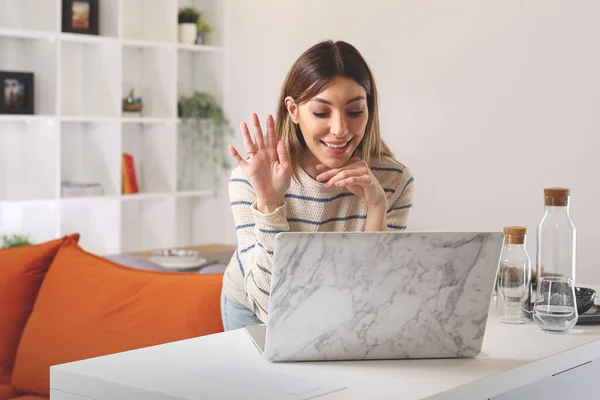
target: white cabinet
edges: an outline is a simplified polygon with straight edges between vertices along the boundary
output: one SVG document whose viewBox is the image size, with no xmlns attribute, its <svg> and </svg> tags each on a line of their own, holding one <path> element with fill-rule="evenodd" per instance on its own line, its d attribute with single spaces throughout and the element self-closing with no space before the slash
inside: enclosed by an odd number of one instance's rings
<svg viewBox="0 0 600 400">
<path fill-rule="evenodd" d="M 583 364 L 553 375 L 549 377 L 517 389 L 515 389 L 494 397 L 489 400 L 556 400 L 569 399 L 585 398 L 593 399 L 600 397 L 600 390 L 598 386 L 597 378 L 600 374 L 600 360 L 594 360 L 594 361 Z"/>
<path fill-rule="evenodd" d="M 203 232 L 201 221 L 208 211 L 214 190 L 213 170 L 195 171 L 192 177 L 181 160 L 186 149 L 181 143 L 183 125 L 178 117 L 178 98 L 197 90 L 211 93 L 219 102 L 223 102 L 224 44 L 224 2 L 220 0 L 99 0 L 99 35 L 62 32 L 62 0 L 3 0 L 0 4 L 0 71 L 21 71 L 34 73 L 34 115 L 0 114 L 0 234 L 27 234 L 37 243 L 70 233 L 81 232 L 81 246 L 100 255 L 170 246 L 180 246 L 210 241 L 210 232 Z M 178 43 L 178 9 L 192 5 L 199 9 L 215 29 L 210 44 L 186 45 Z M 122 156 L 124 152 L 133 155 L 139 187 L 138 194 L 122 194 Z M 100 183 L 102 192 L 93 196 L 64 197 L 60 185 L 65 181 Z M 143 99 L 144 107 L 141 113 L 122 112 L 122 100 L 132 91 Z"/>
</svg>

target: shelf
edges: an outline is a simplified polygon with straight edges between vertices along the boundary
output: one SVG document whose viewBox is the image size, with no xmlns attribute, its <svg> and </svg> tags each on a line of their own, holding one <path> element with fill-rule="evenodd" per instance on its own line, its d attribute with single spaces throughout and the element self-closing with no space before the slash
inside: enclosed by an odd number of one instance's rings
<svg viewBox="0 0 600 400">
<path fill-rule="evenodd" d="M 175 118 L 177 114 L 176 99 L 176 94 L 174 82 L 176 78 L 176 61 L 174 48 L 125 47 L 123 51 L 123 61 L 122 74 L 123 84 L 121 90 L 121 98 L 127 97 L 133 88 L 135 97 L 142 97 L 143 109 L 141 114 L 145 117 L 158 118 Z M 123 116 L 141 117 L 140 113 L 133 113 L 123 112 Z"/>
<path fill-rule="evenodd" d="M 155 0 L 128 0 L 122 2 L 122 13 L 123 39 L 176 43 L 177 19 L 177 9 L 175 1 Z"/>
<path fill-rule="evenodd" d="M 100 44 L 116 44 L 117 42 L 116 38 L 104 36 L 87 34 L 71 33 L 62 32 L 59 37 L 63 43 L 82 44 L 89 44 L 93 45 Z"/>
<path fill-rule="evenodd" d="M 8 203 L 0 202 L 0 233 L 5 234 L 20 234 L 29 235 L 34 243 L 41 243 L 55 238 L 59 235 L 58 228 L 59 224 L 58 217 L 58 207 L 56 202 L 34 202 Z"/>
<path fill-rule="evenodd" d="M 56 99 L 55 94 L 57 85 L 56 74 L 57 47 L 55 42 L 27 37 L 14 37 L 0 36 L 0 70 L 18 72 L 26 72 L 33 73 L 33 114 L 56 114 Z"/>
<path fill-rule="evenodd" d="M 60 119 L 61 122 L 66 122 L 89 123 L 107 123 L 111 122 L 115 123 L 120 121 L 120 118 L 116 117 L 112 117 L 90 116 L 85 116 L 61 116 Z"/>
<path fill-rule="evenodd" d="M 180 191 L 176 192 L 176 196 L 181 198 L 192 197 L 208 197 L 216 195 L 214 190 L 189 190 L 187 191 Z"/>
<path fill-rule="evenodd" d="M 129 252 L 140 251 L 164 247 L 172 247 L 176 245 L 174 234 L 174 200 L 171 198 L 143 199 L 135 202 L 131 201 L 123 202 L 121 212 L 122 224 L 123 252 Z"/>
<path fill-rule="evenodd" d="M 194 45 L 178 44 L 177 46 L 178 50 L 182 51 L 191 52 L 221 52 L 224 50 L 221 46 L 209 45 Z"/>
<path fill-rule="evenodd" d="M 138 48 L 161 49 L 168 48 L 170 49 L 174 47 L 174 44 L 169 42 L 160 42 L 145 40 L 127 39 L 122 42 L 124 47 L 131 48 Z"/>
<path fill-rule="evenodd" d="M 178 119 L 168 118 L 162 118 L 140 117 L 124 115 L 122 121 L 123 123 L 138 124 L 170 124 L 177 123 Z"/>
<path fill-rule="evenodd" d="M 45 31 L 27 30 L 16 29 L 6 28 L 0 28 L 0 37 L 12 38 L 25 39 L 34 39 L 50 41 L 52 42 L 56 40 L 56 32 Z"/>
<path fill-rule="evenodd" d="M 168 198 L 173 197 L 173 194 L 168 192 L 163 193 L 159 192 L 154 193 L 139 193 L 125 194 L 120 196 L 123 201 L 137 201 L 142 200 L 155 199 Z"/>
<path fill-rule="evenodd" d="M 121 168 L 120 145 L 120 124 L 116 122 L 110 122 L 89 124 L 78 122 L 62 122 L 61 143 L 61 181 L 68 181 L 94 183 L 101 183 L 105 196 L 117 196 L 121 191 Z"/>
<path fill-rule="evenodd" d="M 118 200 L 120 197 L 113 195 L 107 196 L 85 196 L 63 197 L 60 200 L 61 204 L 75 204 L 86 203 L 103 202 L 107 200 Z"/>
<path fill-rule="evenodd" d="M 159 193 L 169 193 L 175 191 L 175 145 L 175 124 L 123 124 L 122 139 L 122 152 L 131 154 L 133 157 L 140 194 Z"/>
<path fill-rule="evenodd" d="M 56 117 L 52 115 L 20 115 L 0 114 L 0 123 L 5 122 L 16 122 L 28 124 L 29 123 L 35 123 L 46 122 L 51 126 L 55 123 Z"/>
<path fill-rule="evenodd" d="M 42 31 L 57 32 L 60 15 L 57 14 L 58 10 L 56 1 L 40 0 L 2 0 L 0 3 L 0 28 L 11 28 L 17 30 L 35 30 Z"/>
<path fill-rule="evenodd" d="M 0 201 L 11 200 L 30 200 L 56 198 L 56 193 L 58 171 L 57 140 L 57 126 L 52 121 L 42 120 L 33 120 L 29 122 L 0 120 Z"/>
<path fill-rule="evenodd" d="M 81 234 L 80 244 L 87 250 L 99 255 L 201 243 L 212 240 L 214 220 L 218 220 L 213 170 L 203 163 L 210 155 L 210 149 L 194 148 L 185 139 L 188 126 L 178 118 L 178 98 L 196 91 L 210 92 L 220 103 L 223 99 L 226 48 L 224 41 L 224 2 L 219 0 L 99 0 L 99 35 L 62 32 L 62 0 L 0 0 L 0 70 L 34 73 L 34 114 L 0 115 L 0 235 L 13 233 L 30 234 L 37 243 L 77 232 Z M 215 30 L 202 46 L 178 43 L 178 9 L 193 5 L 202 12 Z M 135 194 L 122 194 L 122 152 L 133 154 L 140 192 Z M 88 196 L 78 193 L 62 196 L 62 181 L 101 184 L 103 192 Z M 141 113 L 122 112 L 122 101 L 131 91 L 144 102 Z"/>
<path fill-rule="evenodd" d="M 114 254 L 120 252 L 120 203 L 118 197 L 109 197 L 101 199 L 96 199 L 96 201 L 74 202 L 65 202 L 61 201 L 60 208 L 60 218 L 61 230 L 60 235 L 66 235 L 77 232 L 81 235 L 79 243 L 81 247 L 88 251 L 99 255 L 110 254 Z"/>
<path fill-rule="evenodd" d="M 120 88 L 121 70 L 120 65 L 121 55 L 120 46 L 117 41 L 104 39 L 90 42 L 68 42 L 62 43 L 61 60 L 61 112 L 62 116 L 113 117 L 120 116 L 121 103 Z"/>
</svg>

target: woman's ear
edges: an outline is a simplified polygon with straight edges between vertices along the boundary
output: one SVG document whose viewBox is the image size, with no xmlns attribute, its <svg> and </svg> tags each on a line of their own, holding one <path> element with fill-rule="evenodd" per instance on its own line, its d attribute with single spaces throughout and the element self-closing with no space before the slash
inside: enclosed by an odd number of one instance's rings
<svg viewBox="0 0 600 400">
<path fill-rule="evenodd" d="M 288 111 L 288 113 L 290 117 L 295 124 L 298 124 L 298 107 L 292 97 L 288 96 L 285 99 L 285 105 Z"/>
</svg>

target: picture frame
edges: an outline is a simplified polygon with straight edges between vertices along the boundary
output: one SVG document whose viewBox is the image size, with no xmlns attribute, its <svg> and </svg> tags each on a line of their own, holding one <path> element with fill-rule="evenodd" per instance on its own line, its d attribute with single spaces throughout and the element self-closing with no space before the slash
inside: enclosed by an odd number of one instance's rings
<svg viewBox="0 0 600 400">
<path fill-rule="evenodd" d="M 99 0 L 62 0 L 62 32 L 96 35 L 99 35 Z"/>
<path fill-rule="evenodd" d="M 4 71 L 0 71 L 0 114 L 10 114 L 29 115 L 34 114 L 34 74 L 30 72 Z"/>
</svg>

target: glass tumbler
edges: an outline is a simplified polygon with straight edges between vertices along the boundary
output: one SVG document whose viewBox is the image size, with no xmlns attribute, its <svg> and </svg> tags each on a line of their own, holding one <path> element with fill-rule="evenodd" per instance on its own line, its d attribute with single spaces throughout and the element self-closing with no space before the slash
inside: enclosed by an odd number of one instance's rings
<svg viewBox="0 0 600 400">
<path fill-rule="evenodd" d="M 577 323 L 578 317 L 573 279 L 566 277 L 545 277 L 541 277 L 538 283 L 533 315 L 534 320 L 543 331 L 550 333 L 568 333 Z"/>
</svg>

